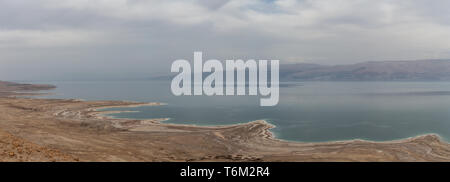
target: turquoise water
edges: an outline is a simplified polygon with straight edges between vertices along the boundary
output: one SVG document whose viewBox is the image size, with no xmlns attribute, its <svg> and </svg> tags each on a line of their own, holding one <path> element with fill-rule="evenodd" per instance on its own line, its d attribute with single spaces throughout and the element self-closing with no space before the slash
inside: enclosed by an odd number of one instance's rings
<svg viewBox="0 0 450 182">
<path fill-rule="evenodd" d="M 133 108 L 116 108 L 108 110 L 126 110 L 139 111 L 114 114 L 112 116 L 120 118 L 136 118 L 140 119 L 157 118 L 172 118 L 166 122 L 173 123 L 204 125 L 222 125 L 240 123 L 261 119 L 265 119 L 276 126 L 273 131 L 278 138 L 287 140 L 312 142 L 354 139 L 362 139 L 380 141 L 399 139 L 429 133 L 437 133 L 446 140 L 450 139 L 450 82 L 301 82 L 295 83 L 289 82 L 281 84 L 279 105 L 272 107 L 259 107 L 259 97 L 253 96 L 186 96 L 176 97 L 171 95 L 169 82 L 143 81 L 106 81 L 104 82 L 46 82 L 56 85 L 57 89 L 51 91 L 52 95 L 42 96 L 48 98 L 77 98 L 89 100 L 126 100 L 148 102 L 163 102 L 168 104 L 163 106 L 148 106 Z"/>
</svg>

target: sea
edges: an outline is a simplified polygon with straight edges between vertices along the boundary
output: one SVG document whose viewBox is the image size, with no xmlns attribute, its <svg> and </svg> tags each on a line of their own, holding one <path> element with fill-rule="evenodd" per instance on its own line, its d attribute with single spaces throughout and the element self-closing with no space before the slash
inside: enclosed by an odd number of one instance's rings
<svg viewBox="0 0 450 182">
<path fill-rule="evenodd" d="M 388 141 L 432 133 L 440 135 L 445 141 L 450 141 L 450 82 L 284 82 L 280 83 L 280 97 L 278 105 L 270 107 L 260 107 L 260 96 L 175 96 L 171 93 L 170 82 L 166 81 L 37 81 L 33 83 L 51 84 L 57 86 L 55 90 L 43 91 L 51 94 L 36 96 L 40 98 L 72 98 L 88 100 L 121 100 L 145 102 L 160 102 L 166 104 L 159 106 L 146 106 L 131 108 L 113 108 L 105 110 L 138 111 L 111 114 L 112 117 L 121 118 L 149 119 L 154 118 L 170 118 L 167 123 L 185 124 L 205 126 L 227 125 L 250 122 L 256 120 L 265 120 L 275 126 L 272 131 L 277 138 L 290 141 L 313 142 L 338 141 L 342 140 L 361 139 L 375 141 Z"/>
</svg>

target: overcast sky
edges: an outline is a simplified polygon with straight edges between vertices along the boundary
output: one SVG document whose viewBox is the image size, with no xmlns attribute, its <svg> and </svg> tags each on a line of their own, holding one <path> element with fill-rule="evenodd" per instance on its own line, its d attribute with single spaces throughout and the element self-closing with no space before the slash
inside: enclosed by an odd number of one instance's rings
<svg viewBox="0 0 450 182">
<path fill-rule="evenodd" d="M 450 1 L 446 0 L 273 0 L 84 0 L 0 0 L 0 80 L 22 80 L 79 78 L 88 77 L 143 77 L 169 73 L 171 62 L 178 58 L 192 60 L 194 51 L 204 51 L 204 58 L 227 59 L 239 58 L 248 59 L 279 59 L 283 63 L 302 62 L 324 64 L 344 64 L 377 60 L 440 59 L 450 58 Z"/>
</svg>

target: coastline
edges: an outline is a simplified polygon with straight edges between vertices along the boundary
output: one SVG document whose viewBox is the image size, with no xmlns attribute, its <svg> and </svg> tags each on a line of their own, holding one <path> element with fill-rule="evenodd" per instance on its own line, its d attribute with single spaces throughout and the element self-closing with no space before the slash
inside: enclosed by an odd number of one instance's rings
<svg viewBox="0 0 450 182">
<path fill-rule="evenodd" d="M 27 142 L 71 156 L 73 161 L 219 161 L 450 161 L 450 144 L 442 140 L 438 135 L 432 134 L 423 135 L 399 140 L 378 142 L 357 139 L 353 140 L 314 143 L 286 141 L 276 138 L 270 130 L 274 125 L 262 120 L 239 124 L 218 126 L 203 126 L 162 123 L 166 118 L 145 120 L 112 118 L 103 115 L 106 111 L 97 111 L 102 108 L 121 107 L 133 107 L 145 105 L 157 106 L 161 103 L 142 103 L 122 101 L 83 101 L 75 99 L 46 99 L 24 98 L 0 94 L 0 119 L 4 121 L 0 123 L 0 130 L 8 133 Z M 47 161 L 41 158 L 28 158 L 24 161 Z M 51 159 L 51 161 L 64 161 L 60 159 Z M 10 158 L 0 158 L 2 161 Z"/>
<path fill-rule="evenodd" d="M 98 111 L 102 109 L 117 108 L 132 108 L 144 106 L 159 106 L 161 103 L 139 103 L 139 101 L 136 105 L 118 106 L 112 106 L 110 107 L 106 106 L 98 108 L 91 108 L 100 113 L 94 114 L 100 118 L 116 119 L 131 120 L 139 120 L 143 121 L 150 120 L 157 120 L 161 124 L 173 125 L 184 126 L 189 126 L 203 128 L 218 128 L 230 126 L 234 126 L 252 123 L 253 122 L 259 122 L 266 125 L 269 127 L 267 132 L 270 132 L 273 137 L 272 140 L 278 140 L 282 142 L 305 143 L 331 143 L 336 142 L 355 141 L 359 141 L 377 143 L 383 143 L 398 142 L 407 141 L 418 137 L 433 136 L 438 138 L 444 142 L 450 143 L 442 138 L 438 133 L 426 133 L 420 134 L 413 136 L 396 139 L 390 140 L 384 140 L 380 141 L 364 139 L 359 138 L 344 140 L 336 140 L 313 142 L 303 141 L 287 140 L 276 137 L 275 133 L 269 130 L 277 127 L 277 126 L 268 122 L 267 120 L 263 119 L 236 123 L 232 124 L 218 125 L 206 125 L 188 124 L 166 123 L 161 123 L 168 120 L 171 118 L 150 118 L 146 119 L 132 118 L 117 118 L 108 114 L 129 113 L 141 112 L 139 111 L 120 110 L 114 111 Z M 134 102 L 132 101 L 121 101 L 124 102 Z"/>
<path fill-rule="evenodd" d="M 120 111 L 100 111 L 94 115 L 101 119 L 107 118 L 113 120 L 115 119 L 120 120 L 128 120 L 153 121 L 158 124 L 170 125 L 181 126 L 202 128 L 215 129 L 219 129 L 228 127 L 237 126 L 248 124 L 257 123 L 267 125 L 266 131 L 264 132 L 270 133 L 270 140 L 277 140 L 281 142 L 304 143 L 318 144 L 323 143 L 339 143 L 356 142 L 379 143 L 400 143 L 413 140 L 417 138 L 425 137 L 430 136 L 438 138 L 444 142 L 449 143 L 443 139 L 439 134 L 435 133 L 426 133 L 408 137 L 391 140 L 382 141 L 378 141 L 362 139 L 357 138 L 353 139 L 343 140 L 336 140 L 316 142 L 296 141 L 292 140 L 288 140 L 277 138 L 274 132 L 269 130 L 277 127 L 277 126 L 268 122 L 265 119 L 232 124 L 226 125 L 205 125 L 207 126 L 192 124 L 185 124 L 165 123 L 161 123 L 168 120 L 171 118 L 151 118 L 147 119 L 129 118 L 117 118 L 108 114 L 126 113 L 130 112 L 131 113 L 140 112 L 138 111 L 132 111 L 122 110 Z M 131 105 L 123 107 L 122 106 L 102 107 L 102 109 L 113 108 L 132 108 L 136 107 L 145 106 L 145 104 L 141 105 L 137 104 L 138 105 Z"/>
</svg>

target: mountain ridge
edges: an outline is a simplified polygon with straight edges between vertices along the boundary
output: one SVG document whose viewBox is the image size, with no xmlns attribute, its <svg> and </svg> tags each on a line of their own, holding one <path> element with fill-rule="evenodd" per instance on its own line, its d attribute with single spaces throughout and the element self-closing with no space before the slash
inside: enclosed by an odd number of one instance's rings
<svg viewBox="0 0 450 182">
<path fill-rule="evenodd" d="M 330 66 L 306 63 L 288 64 L 280 65 L 280 79 L 286 81 L 450 81 L 450 60 L 418 60 L 414 61 L 373 61 L 344 65 L 334 65 Z"/>
</svg>

